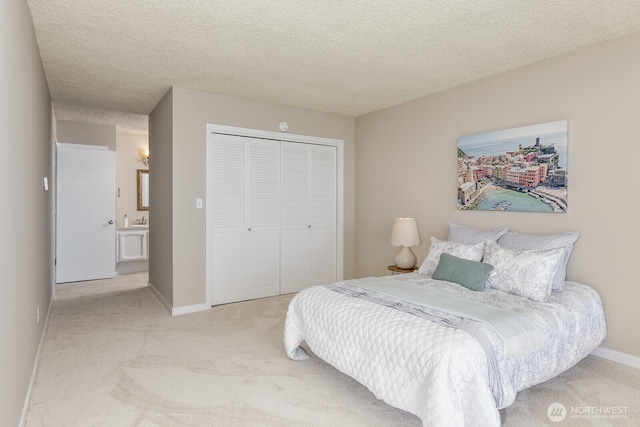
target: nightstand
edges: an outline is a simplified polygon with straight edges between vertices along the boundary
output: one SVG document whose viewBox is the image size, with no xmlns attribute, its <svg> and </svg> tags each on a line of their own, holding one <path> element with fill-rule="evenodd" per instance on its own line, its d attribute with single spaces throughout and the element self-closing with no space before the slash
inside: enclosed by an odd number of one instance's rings
<svg viewBox="0 0 640 427">
<path fill-rule="evenodd" d="M 418 270 L 418 267 L 414 267 L 409 269 L 403 269 L 399 268 L 394 265 L 390 265 L 389 267 L 388 265 L 388 275 L 394 275 L 410 273 L 415 271 Z"/>
</svg>

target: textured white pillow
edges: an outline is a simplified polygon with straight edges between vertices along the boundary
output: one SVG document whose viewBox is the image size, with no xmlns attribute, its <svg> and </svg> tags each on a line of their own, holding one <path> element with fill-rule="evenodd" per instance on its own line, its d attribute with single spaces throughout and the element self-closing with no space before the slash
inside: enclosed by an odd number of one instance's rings
<svg viewBox="0 0 640 427">
<path fill-rule="evenodd" d="M 483 256 L 485 243 L 484 241 L 476 244 L 466 244 L 448 241 L 441 241 L 434 237 L 431 237 L 431 245 L 427 256 L 418 271 L 421 274 L 431 276 L 436 269 L 442 253 L 447 253 L 457 257 L 474 261 L 481 261 Z"/>
<path fill-rule="evenodd" d="M 533 235 L 508 232 L 498 239 L 499 244 L 510 248 L 521 249 L 543 250 L 560 248 L 564 248 L 562 260 L 557 267 L 552 280 L 552 289 L 561 292 L 564 288 L 566 277 L 566 268 L 575 242 L 579 238 L 580 234 L 576 232 L 568 232 L 551 235 Z"/>
<path fill-rule="evenodd" d="M 468 244 L 473 244 L 488 241 L 497 241 L 502 236 L 509 231 L 509 228 L 504 228 L 500 229 L 483 231 L 467 227 L 457 224 L 449 222 L 448 225 L 448 240 L 450 241 Z"/>
<path fill-rule="evenodd" d="M 494 269 L 487 282 L 487 287 L 526 297 L 534 301 L 545 302 L 549 299 L 551 292 L 552 279 L 556 270 L 557 265 L 561 262 L 564 252 L 563 248 L 543 250 L 518 249 L 508 248 L 493 242 L 486 242 L 483 262 L 492 265 Z"/>
</svg>

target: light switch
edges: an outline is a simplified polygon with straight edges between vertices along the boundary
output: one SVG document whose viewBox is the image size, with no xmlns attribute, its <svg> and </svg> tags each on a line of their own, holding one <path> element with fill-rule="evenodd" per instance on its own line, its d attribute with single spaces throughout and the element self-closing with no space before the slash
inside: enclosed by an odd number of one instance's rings
<svg viewBox="0 0 640 427">
<path fill-rule="evenodd" d="M 197 198 L 196 201 L 196 209 L 202 209 L 203 207 L 203 199 L 199 198 Z"/>
<path fill-rule="evenodd" d="M 48 177 L 45 176 L 43 179 L 43 181 L 44 191 L 48 191 L 49 187 L 48 189 Z"/>
</svg>

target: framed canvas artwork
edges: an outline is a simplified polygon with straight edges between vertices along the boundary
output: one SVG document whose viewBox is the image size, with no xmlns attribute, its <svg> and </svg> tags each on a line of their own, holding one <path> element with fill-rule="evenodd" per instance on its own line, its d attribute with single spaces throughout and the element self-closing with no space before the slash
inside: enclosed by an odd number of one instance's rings
<svg viewBox="0 0 640 427">
<path fill-rule="evenodd" d="M 527 126 L 458 137 L 458 154 L 457 159 L 458 185 L 457 196 L 459 210 L 539 212 L 563 213 L 567 211 L 567 120 Z"/>
</svg>

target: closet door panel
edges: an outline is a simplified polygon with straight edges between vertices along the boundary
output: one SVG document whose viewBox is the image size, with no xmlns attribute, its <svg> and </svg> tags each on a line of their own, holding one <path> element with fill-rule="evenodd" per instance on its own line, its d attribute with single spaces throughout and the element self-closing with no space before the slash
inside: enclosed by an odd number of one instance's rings
<svg viewBox="0 0 640 427">
<path fill-rule="evenodd" d="M 311 245 L 310 234 L 310 173 L 309 169 L 310 159 L 309 146 L 305 144 L 282 142 L 282 244 L 281 293 L 297 292 L 309 286 L 311 269 L 310 258 Z"/>
<path fill-rule="evenodd" d="M 248 224 L 249 251 L 248 262 L 248 298 L 255 298 L 278 295 L 280 290 L 280 144 L 270 141 L 252 140 L 249 144 L 249 194 L 248 203 L 249 207 Z"/>
<path fill-rule="evenodd" d="M 337 158 L 336 148 L 331 146 L 316 146 L 311 146 L 311 186 L 310 190 L 311 198 L 311 222 L 312 226 L 311 245 L 311 261 L 312 269 L 310 281 L 312 285 L 333 282 L 337 279 L 336 245 L 337 241 L 337 185 L 336 162 Z"/>
<path fill-rule="evenodd" d="M 247 246 L 246 225 L 247 205 L 246 201 L 247 195 L 246 165 L 247 147 L 244 138 L 222 135 L 218 135 L 211 148 L 211 155 L 212 175 L 210 184 L 212 241 L 211 255 L 212 275 L 212 304 L 218 304 L 232 302 L 247 299 L 247 277 L 246 272 Z"/>
</svg>

